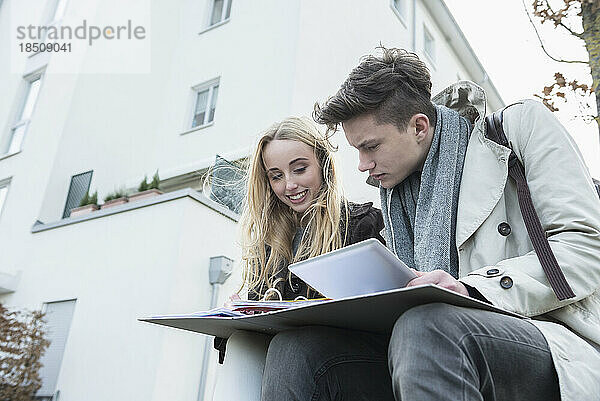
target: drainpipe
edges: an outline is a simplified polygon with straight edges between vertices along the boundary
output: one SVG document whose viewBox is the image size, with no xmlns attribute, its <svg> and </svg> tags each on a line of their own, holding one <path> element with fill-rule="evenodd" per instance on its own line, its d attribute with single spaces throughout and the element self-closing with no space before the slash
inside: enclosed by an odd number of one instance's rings
<svg viewBox="0 0 600 401">
<path fill-rule="evenodd" d="M 209 281 L 212 287 L 210 309 L 217 307 L 218 294 L 221 286 L 231 274 L 233 266 L 233 260 L 224 256 L 218 256 L 216 257 L 211 257 L 209 265 Z M 206 385 L 206 376 L 209 364 L 210 350 L 212 341 L 212 337 L 206 336 L 203 352 L 203 358 L 201 372 L 200 382 L 197 400 L 200 401 L 204 401 L 204 396 Z"/>
<path fill-rule="evenodd" d="M 489 81 L 489 77 L 487 73 L 487 72 L 484 71 L 484 74 L 479 84 L 481 86 L 482 86 L 487 83 L 488 79 Z"/>
<path fill-rule="evenodd" d="M 411 29 L 412 41 L 412 52 L 416 54 L 416 0 L 412 0 L 412 25 Z"/>
</svg>

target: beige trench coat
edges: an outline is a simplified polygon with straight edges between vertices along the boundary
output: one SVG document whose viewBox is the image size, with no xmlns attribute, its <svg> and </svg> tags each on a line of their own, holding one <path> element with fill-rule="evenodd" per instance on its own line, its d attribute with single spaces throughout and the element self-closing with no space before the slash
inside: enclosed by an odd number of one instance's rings
<svg viewBox="0 0 600 401">
<path fill-rule="evenodd" d="M 469 141 L 461 182 L 456 232 L 456 244 L 459 255 L 459 276 L 461 281 L 476 288 L 495 305 L 530 318 L 544 335 L 549 345 L 558 375 L 562 400 L 600 400 L 600 266 L 600 203 L 586 166 L 573 140 L 564 128 L 544 106 L 534 100 L 526 100 L 509 106 L 504 113 L 504 130 L 517 156 L 524 165 L 533 202 L 556 258 L 576 296 L 573 300 L 558 301 L 545 276 L 529 239 L 520 211 L 514 182 L 508 178 L 508 149 L 484 137 L 485 95 L 482 89 L 471 82 L 462 81 L 444 90 L 434 98 L 434 102 L 458 110 L 470 104 L 476 107 L 480 117 L 476 122 Z M 507 222 L 511 229 L 508 235 L 501 235 L 498 226 Z M 500 279 L 510 277 L 513 285 L 508 289 L 500 285 Z"/>
</svg>

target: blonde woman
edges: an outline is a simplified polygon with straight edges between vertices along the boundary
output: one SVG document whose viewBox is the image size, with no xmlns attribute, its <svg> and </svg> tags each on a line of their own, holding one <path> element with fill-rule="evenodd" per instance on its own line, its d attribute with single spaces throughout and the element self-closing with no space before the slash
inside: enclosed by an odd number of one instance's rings
<svg viewBox="0 0 600 401">
<path fill-rule="evenodd" d="M 333 156 L 334 149 L 327 139 L 309 119 L 290 117 L 271 126 L 259 140 L 249 166 L 246 203 L 241 219 L 243 277 L 249 300 L 268 299 L 292 300 L 299 297 L 312 298 L 321 296 L 300 279 L 289 272 L 287 266 L 294 262 L 316 256 L 370 238 L 376 238 L 384 243 L 380 233 L 384 226 L 381 212 L 369 203 L 359 205 L 347 202 L 343 195 Z M 215 346 L 220 352 L 220 362 L 224 359 L 225 339 L 215 338 Z"/>
<path fill-rule="evenodd" d="M 249 299 L 273 298 L 287 300 L 299 297 L 313 298 L 319 295 L 302 281 L 287 270 L 288 264 L 316 256 L 370 238 L 377 238 L 383 242 L 379 232 L 384 228 L 381 213 L 369 203 L 361 205 L 349 203 L 344 198 L 333 158 L 334 148 L 309 119 L 290 117 L 270 127 L 259 140 L 250 165 L 248 177 L 247 202 L 241 219 L 243 256 L 243 276 Z"/>
</svg>

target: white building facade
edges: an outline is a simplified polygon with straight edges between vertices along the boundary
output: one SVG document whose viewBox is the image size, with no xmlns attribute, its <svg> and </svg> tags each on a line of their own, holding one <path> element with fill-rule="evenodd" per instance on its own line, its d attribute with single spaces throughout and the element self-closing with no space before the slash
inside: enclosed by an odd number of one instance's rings
<svg viewBox="0 0 600 401">
<path fill-rule="evenodd" d="M 201 173 L 213 163 L 217 154 L 235 162 L 248 156 L 259 133 L 274 122 L 291 115 L 310 115 L 315 101 L 323 101 L 334 92 L 363 55 L 373 52 L 376 46 L 403 47 L 416 53 L 430 66 L 435 92 L 460 79 L 470 79 L 487 89 L 490 109 L 501 108 L 503 102 L 442 0 L 131 0 L 0 0 L 0 170 L 0 302 L 8 307 L 47 310 L 52 344 L 44 360 L 43 386 L 37 396 L 64 401 L 89 400 L 211 400 L 218 369 L 215 354 L 205 336 L 142 323 L 136 319 L 159 314 L 194 312 L 222 303 L 240 284 L 237 215 L 201 194 Z M 25 52 L 15 46 L 28 42 L 51 43 L 51 38 L 17 40 L 19 26 L 79 27 L 84 19 L 89 26 L 112 27 L 103 34 L 112 35 L 129 21 L 144 32 L 139 42 L 99 39 L 92 45 L 81 39 L 73 40 L 71 56 L 58 52 Z M 98 191 L 100 200 L 118 188 L 133 192 L 140 180 L 158 170 L 165 194 L 76 217 L 67 216 L 86 190 Z M 364 184 L 366 175 L 358 173 L 356 153 L 338 133 L 339 159 L 349 200 L 377 202 L 378 192 Z M 210 258 L 222 256 L 233 261 L 234 274 L 221 286 L 209 283 Z"/>
</svg>

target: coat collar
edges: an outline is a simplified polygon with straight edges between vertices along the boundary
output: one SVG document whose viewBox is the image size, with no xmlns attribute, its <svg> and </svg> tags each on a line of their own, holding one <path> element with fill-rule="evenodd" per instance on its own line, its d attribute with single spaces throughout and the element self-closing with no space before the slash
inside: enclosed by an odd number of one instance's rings
<svg viewBox="0 0 600 401">
<path fill-rule="evenodd" d="M 458 211 L 456 229 L 456 245 L 459 249 L 464 243 L 477 229 L 489 215 L 503 194 L 508 174 L 508 157 L 510 153 L 510 149 L 497 144 L 485 137 L 486 95 L 482 88 L 469 81 L 460 81 L 448 87 L 432 98 L 433 102 L 453 109 L 473 123 L 473 129 L 469 141 L 462 174 L 458 204 Z"/>
<path fill-rule="evenodd" d="M 481 87 L 470 81 L 463 80 L 449 86 L 432 98 L 432 102 L 436 104 L 445 106 L 456 111 L 462 116 L 470 120 L 472 123 L 479 124 L 483 121 L 486 113 L 486 96 L 484 91 Z"/>
</svg>

